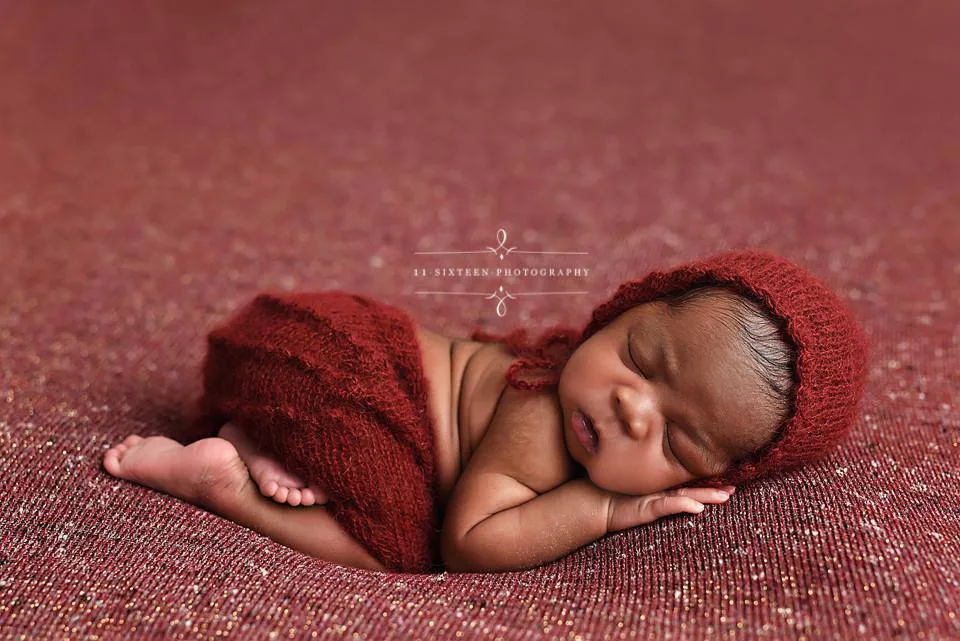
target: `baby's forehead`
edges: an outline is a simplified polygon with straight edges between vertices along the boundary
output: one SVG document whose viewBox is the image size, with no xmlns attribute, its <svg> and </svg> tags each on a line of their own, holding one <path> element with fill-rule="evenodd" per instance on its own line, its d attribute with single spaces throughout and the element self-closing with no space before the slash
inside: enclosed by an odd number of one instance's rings
<svg viewBox="0 0 960 641">
<path fill-rule="evenodd" d="M 606 324 L 600 331 L 607 333 L 625 333 L 630 334 L 653 321 L 657 320 L 664 321 L 658 318 L 661 314 L 658 307 L 664 303 L 657 301 L 647 301 L 632 306 L 621 312 Z"/>
<path fill-rule="evenodd" d="M 722 346 L 733 353 L 741 353 L 744 348 L 742 335 L 724 314 L 721 302 L 703 299 L 678 306 L 668 304 L 664 299 L 657 299 L 636 304 L 617 316 L 609 329 L 622 332 L 629 336 L 664 336 L 682 346 L 686 345 L 696 348 L 711 344 L 718 347 Z"/>
<path fill-rule="evenodd" d="M 626 317 L 631 319 L 637 317 L 648 315 L 658 315 L 667 320 L 676 320 L 685 316 L 698 316 L 715 317 L 723 310 L 731 310 L 748 301 L 742 295 L 724 288 L 713 287 L 711 288 L 697 288 L 701 290 L 693 292 L 693 296 L 685 297 L 681 296 L 680 300 L 665 296 L 634 304 L 621 313 L 618 318 Z M 687 291 L 675 292 L 674 296 L 688 293 Z"/>
<path fill-rule="evenodd" d="M 672 320 L 669 307 L 665 301 L 661 299 L 657 299 L 636 304 L 621 312 L 614 320 L 616 322 L 630 326 L 639 322 L 654 319 L 664 322 L 669 322 Z"/>
<path fill-rule="evenodd" d="M 656 312 L 658 309 L 666 307 L 666 302 L 660 299 L 653 300 L 635 304 L 623 311 L 617 318 L 629 318 L 643 314 Z"/>
</svg>

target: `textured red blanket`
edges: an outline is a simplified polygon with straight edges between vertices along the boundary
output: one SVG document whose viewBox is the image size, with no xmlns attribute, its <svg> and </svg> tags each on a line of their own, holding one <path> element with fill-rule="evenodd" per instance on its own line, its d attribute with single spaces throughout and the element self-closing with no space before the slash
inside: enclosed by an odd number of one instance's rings
<svg viewBox="0 0 960 641">
<path fill-rule="evenodd" d="M 960 639 L 960 497 L 957 480 L 960 463 L 960 161 L 959 2 L 765 2 L 314 2 L 142 2 L 3 2 L 0 45 L 0 639 L 312 639 L 790 639 Z M 743 243 L 767 248 L 809 266 L 850 302 L 875 347 L 863 408 L 847 441 L 823 462 L 743 488 L 724 506 L 606 537 L 549 566 L 503 574 L 387 574 L 343 567 L 293 551 L 257 533 L 164 494 L 110 477 L 100 466 L 103 451 L 132 433 L 169 435 L 184 424 L 183 404 L 196 402 L 207 332 L 260 291 L 340 288 L 367 292 L 460 335 L 483 318 L 490 332 L 576 321 L 641 267 L 667 266 Z M 576 289 L 589 294 L 518 296 L 498 318 L 492 300 L 466 295 L 413 295 L 413 288 L 491 292 L 497 280 L 416 278 L 415 267 L 538 267 L 550 263 L 591 268 L 589 278 L 504 282 L 513 294 Z M 413 255 L 417 252 L 484 249 L 500 227 L 508 228 L 511 254 Z M 580 256 L 521 254 L 527 250 L 590 252 Z"/>
</svg>

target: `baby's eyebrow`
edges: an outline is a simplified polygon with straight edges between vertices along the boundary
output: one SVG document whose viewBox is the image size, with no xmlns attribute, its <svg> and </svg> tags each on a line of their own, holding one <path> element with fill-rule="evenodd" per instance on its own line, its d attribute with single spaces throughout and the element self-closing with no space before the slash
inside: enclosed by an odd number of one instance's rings
<svg viewBox="0 0 960 641">
<path fill-rule="evenodd" d="M 702 435 L 702 431 L 695 429 L 689 422 L 677 423 L 689 440 L 695 444 L 696 457 L 699 463 L 698 468 L 706 470 L 705 474 L 709 475 L 726 467 L 726 463 L 722 461 L 710 450 L 709 445 Z M 664 377 L 671 388 L 676 390 L 676 383 L 679 376 L 679 368 L 676 351 L 671 341 L 661 334 L 658 341 L 660 362 Z M 628 345 L 634 338 L 634 327 L 627 334 Z"/>
<path fill-rule="evenodd" d="M 702 469 L 712 471 L 724 468 L 726 464 L 722 461 L 710 450 L 709 445 L 703 435 L 702 430 L 697 430 L 693 425 L 686 423 L 684 430 L 689 438 L 695 443 L 700 460 Z M 667 381 L 675 390 L 679 369 L 676 352 L 672 342 L 662 335 L 659 344 L 660 356 Z"/>
<path fill-rule="evenodd" d="M 671 386 L 675 386 L 676 379 L 678 375 L 678 367 L 676 358 L 676 354 L 671 343 L 663 339 L 659 340 L 660 350 L 660 354 L 661 362 L 665 364 L 664 368 L 667 380 Z"/>
</svg>

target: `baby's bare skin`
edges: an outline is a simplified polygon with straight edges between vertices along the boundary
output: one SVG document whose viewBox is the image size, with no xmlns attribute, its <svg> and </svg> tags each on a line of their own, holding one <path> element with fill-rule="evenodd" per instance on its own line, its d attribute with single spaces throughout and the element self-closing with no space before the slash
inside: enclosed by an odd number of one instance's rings
<svg viewBox="0 0 960 641">
<path fill-rule="evenodd" d="M 278 461 L 257 450 L 238 427 L 228 421 L 215 438 L 206 438 L 186 446 L 164 436 L 142 437 L 134 434 L 107 450 L 102 463 L 109 474 L 150 487 L 220 514 L 294 549 L 346 566 L 381 570 L 385 567 L 328 515 L 324 506 L 328 498 L 322 487 L 309 487 L 284 469 Z M 417 328 L 435 431 L 436 454 L 442 501 L 446 504 L 459 476 L 489 425 L 505 382 L 504 374 L 513 357 L 506 349 L 495 344 L 455 340 L 424 328 Z"/>
<path fill-rule="evenodd" d="M 696 308 L 679 319 L 648 303 L 625 313 L 580 347 L 565 367 L 558 389 L 524 393 L 506 386 L 505 372 L 516 357 L 500 344 L 453 339 L 424 328 L 417 328 L 435 431 L 437 469 L 444 511 L 444 563 L 453 570 L 480 571 L 529 568 L 557 558 L 609 532 L 647 523 L 670 514 L 702 511 L 705 504 L 727 501 L 734 487 L 669 489 L 704 474 L 692 471 L 692 437 L 705 441 L 717 457 L 725 455 L 717 446 L 737 433 L 736 426 L 764 421 L 751 399 L 750 371 L 737 364 L 736 337 L 715 321 L 715 309 Z M 323 488 L 305 488 L 278 463 L 245 443 L 241 432 L 227 423 L 219 437 L 184 446 L 163 437 L 132 437 L 105 453 L 104 465 L 110 474 L 152 487 L 212 510 L 293 548 L 348 566 L 382 568 L 377 560 L 325 513 Z M 599 453 L 589 451 L 573 429 L 573 415 L 580 411 L 592 414 L 602 438 Z M 656 351 L 666 339 L 682 360 L 680 370 L 665 378 Z M 313 499 L 315 505 L 306 510 L 277 506 L 257 495 L 254 484 L 275 501 L 290 503 Z M 675 418 L 698 425 L 673 429 Z M 728 367 L 719 374 L 708 368 L 719 365 Z M 274 482 L 288 492 L 272 491 Z M 639 358 L 644 372 L 632 361 Z"/>
<path fill-rule="evenodd" d="M 612 531 L 649 523 L 663 516 L 685 512 L 701 513 L 706 503 L 724 503 L 735 488 L 677 487 L 722 471 L 741 452 L 749 452 L 756 434 L 772 434 L 777 417 L 768 411 L 762 397 L 763 383 L 753 370 L 738 327 L 725 321 L 726 298 L 718 295 L 680 310 L 657 301 L 627 310 L 580 345 L 565 364 L 556 389 L 529 393 L 507 388 L 498 402 L 496 413 L 458 480 L 446 509 L 443 531 L 443 556 L 446 567 L 462 571 L 523 569 L 552 561 Z"/>
</svg>

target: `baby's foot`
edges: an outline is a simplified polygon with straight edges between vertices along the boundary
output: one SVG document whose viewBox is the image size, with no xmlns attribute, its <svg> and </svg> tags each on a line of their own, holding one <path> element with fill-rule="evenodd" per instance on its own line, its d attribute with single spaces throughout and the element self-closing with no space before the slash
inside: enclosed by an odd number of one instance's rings
<svg viewBox="0 0 960 641">
<path fill-rule="evenodd" d="M 169 494 L 195 504 L 204 506 L 239 493 L 249 479 L 246 469 L 234 446 L 226 440 L 218 438 L 207 438 L 186 446 L 166 437 L 156 436 L 144 438 L 137 435 L 130 435 L 122 442 L 107 450 L 103 459 L 104 468 L 113 476 L 138 483 Z"/>
<path fill-rule="evenodd" d="M 328 495 L 322 490 L 314 486 L 308 486 L 302 479 L 286 470 L 279 461 L 262 453 L 238 427 L 228 422 L 220 429 L 219 436 L 233 444 L 249 470 L 250 477 L 257 483 L 261 493 L 279 503 L 286 503 L 292 506 L 303 506 L 322 505 L 328 501 Z"/>
</svg>

